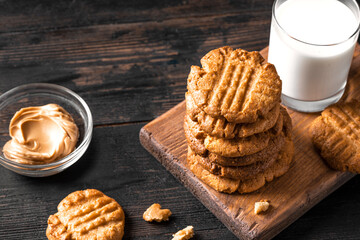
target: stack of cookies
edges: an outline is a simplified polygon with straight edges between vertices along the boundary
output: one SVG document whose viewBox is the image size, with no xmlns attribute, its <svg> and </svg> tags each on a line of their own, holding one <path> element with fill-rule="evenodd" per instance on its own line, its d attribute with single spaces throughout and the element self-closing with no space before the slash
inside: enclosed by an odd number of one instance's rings
<svg viewBox="0 0 360 240">
<path fill-rule="evenodd" d="M 276 177 L 283 175 L 289 168 L 293 154 L 292 130 L 291 119 L 286 110 L 280 106 L 281 81 L 273 65 L 265 62 L 264 58 L 257 52 L 248 52 L 241 49 L 234 50 L 229 47 L 224 47 L 210 51 L 201 60 L 202 68 L 192 65 L 188 80 L 188 91 L 186 95 L 186 113 L 184 123 L 184 128 L 188 146 L 187 160 L 190 169 L 201 180 L 219 192 L 231 193 L 236 192 L 245 193 L 257 190 Z"/>
</svg>

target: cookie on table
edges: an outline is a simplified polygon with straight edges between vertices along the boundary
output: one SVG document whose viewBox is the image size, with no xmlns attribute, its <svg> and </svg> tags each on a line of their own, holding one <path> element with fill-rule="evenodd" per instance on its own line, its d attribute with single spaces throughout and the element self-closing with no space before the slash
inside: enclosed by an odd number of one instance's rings
<svg viewBox="0 0 360 240">
<path fill-rule="evenodd" d="M 270 63 L 266 63 L 263 57 L 257 52 L 250 52 L 240 49 L 233 50 L 231 47 L 226 46 L 211 51 L 204 56 L 201 60 L 202 67 L 196 66 L 192 66 L 188 77 L 187 84 L 188 90 L 193 98 L 196 105 L 207 114 L 216 118 L 223 116 L 230 122 L 239 123 L 246 123 L 255 122 L 259 117 L 264 116 L 280 101 L 281 89 L 282 84 L 274 66 Z"/>
<path fill-rule="evenodd" d="M 77 191 L 70 194 L 61 201 L 58 206 L 58 212 L 48 218 L 48 226 L 46 232 L 46 234 L 49 240 L 67 239 L 88 240 L 86 239 L 121 240 L 124 234 L 125 216 L 121 206 L 113 199 L 107 196 L 101 192 L 95 189 L 89 189 L 81 191 Z"/>
<path fill-rule="evenodd" d="M 344 103 L 338 103 L 328 107 L 322 112 L 320 116 L 313 121 L 310 128 L 310 132 L 312 136 L 312 141 L 319 150 L 321 155 L 331 168 L 342 171 L 349 171 L 355 173 L 360 173 L 360 102 L 356 100 Z"/>
<path fill-rule="evenodd" d="M 199 108 L 196 105 L 190 93 L 185 93 L 186 103 L 186 110 L 190 118 L 194 121 L 198 122 L 200 128 L 210 135 L 215 137 L 222 138 L 230 139 L 236 137 L 245 137 L 249 136 L 266 131 L 273 127 L 275 125 L 280 112 L 280 104 L 276 104 L 265 116 L 261 116 L 256 122 L 250 123 L 238 124 L 229 122 L 223 117 L 214 118 L 207 114 Z"/>
</svg>

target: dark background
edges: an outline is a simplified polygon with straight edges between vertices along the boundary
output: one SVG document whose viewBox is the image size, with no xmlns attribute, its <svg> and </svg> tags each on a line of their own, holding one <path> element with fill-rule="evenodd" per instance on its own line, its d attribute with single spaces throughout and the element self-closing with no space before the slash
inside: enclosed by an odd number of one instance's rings
<svg viewBox="0 0 360 240">
<path fill-rule="evenodd" d="M 138 137 L 139 131 L 145 124 L 164 113 L 183 100 L 186 89 L 186 78 L 192 64 L 199 65 L 200 58 L 210 50 L 224 45 L 249 50 L 260 50 L 267 46 L 270 27 L 272 1 L 249 0 L 245 1 L 195 0 L 174 1 L 166 0 L 151 1 L 147 0 L 115 1 L 53 1 L 1 0 L 0 5 L 0 94 L 23 83 L 42 82 L 59 84 L 76 92 L 88 103 L 94 118 L 94 135 L 89 148 L 83 157 L 69 169 L 55 176 L 44 178 L 31 178 L 20 176 L 0 166 L 0 239 L 46 239 L 47 216 L 56 212 L 57 204 L 68 194 L 76 190 L 95 188 L 116 199 L 124 209 L 126 216 L 125 234 L 124 239 L 171 239 L 171 234 L 189 225 L 194 225 L 197 239 L 235 239 L 234 235 L 219 221 L 141 146 Z M 274 239 L 360 239 L 360 178 L 357 176 L 321 202 L 281 233 Z M 170 209 L 174 213 L 169 222 L 152 224 L 142 220 L 142 212 L 155 201 Z"/>
</svg>

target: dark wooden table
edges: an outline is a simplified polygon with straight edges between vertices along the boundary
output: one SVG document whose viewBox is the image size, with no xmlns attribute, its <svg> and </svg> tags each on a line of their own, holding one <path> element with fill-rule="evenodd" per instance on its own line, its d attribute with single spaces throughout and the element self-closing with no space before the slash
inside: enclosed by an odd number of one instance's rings
<svg viewBox="0 0 360 240">
<path fill-rule="evenodd" d="M 193 196 L 154 158 L 140 145 L 138 135 L 142 126 L 173 107 L 184 99 L 187 75 L 192 64 L 199 64 L 199 59 L 210 50 L 224 45 L 251 50 L 260 50 L 267 46 L 270 26 L 272 1 L 248 0 L 243 1 L 197 0 L 172 1 L 168 0 L 94 1 L 49 1 L 5 0 L 0 2 L 0 94 L 23 83 L 42 82 L 59 84 L 76 92 L 88 103 L 94 118 L 94 135 L 89 148 L 83 157 L 69 169 L 57 175 L 45 178 L 32 178 L 20 176 L 0 166 L 0 239 L 46 239 L 45 231 L 49 215 L 56 212 L 57 204 L 68 194 L 76 190 L 95 188 L 114 198 L 123 206 L 126 216 L 125 239 L 171 239 L 171 234 L 188 225 L 195 226 L 196 239 L 235 239 L 234 235 Z M 356 176 L 308 212 L 276 237 L 276 239 L 360 239 L 360 177 Z M 152 224 L 142 220 L 142 212 L 155 201 L 174 212 L 168 223 Z"/>
</svg>

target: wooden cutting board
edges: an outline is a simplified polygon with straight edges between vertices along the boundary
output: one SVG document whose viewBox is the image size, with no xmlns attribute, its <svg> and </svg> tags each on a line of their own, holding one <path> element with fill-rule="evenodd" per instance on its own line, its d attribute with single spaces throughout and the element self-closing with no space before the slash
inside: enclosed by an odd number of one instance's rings
<svg viewBox="0 0 360 240">
<path fill-rule="evenodd" d="M 185 112 L 185 100 L 172 109 L 143 127 L 140 132 L 140 140 L 142 145 L 157 159 L 182 183 L 221 221 L 238 237 L 242 239 L 270 239 L 297 219 L 313 206 L 354 176 L 353 174 L 340 172 L 332 170 L 325 165 L 318 153 L 312 145 L 308 131 L 309 124 L 320 114 L 310 114 L 300 113 L 292 110 L 288 110 L 292 119 L 295 149 L 294 161 L 288 172 L 283 176 L 269 183 L 259 190 L 250 194 L 235 194 L 231 195 L 217 192 L 198 180 L 187 167 L 186 162 L 187 146 L 183 129 L 183 120 Z M 348 84 L 343 99 L 346 100 L 360 96 L 360 49 L 357 45 L 349 76 Z M 269 199 L 272 207 L 264 214 L 258 215 L 253 214 L 254 203 L 262 199 Z M 267 48 L 260 52 L 267 58 Z"/>
</svg>

